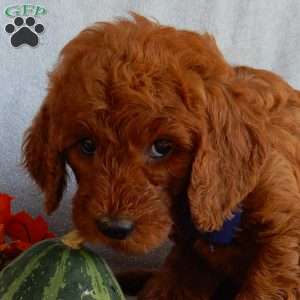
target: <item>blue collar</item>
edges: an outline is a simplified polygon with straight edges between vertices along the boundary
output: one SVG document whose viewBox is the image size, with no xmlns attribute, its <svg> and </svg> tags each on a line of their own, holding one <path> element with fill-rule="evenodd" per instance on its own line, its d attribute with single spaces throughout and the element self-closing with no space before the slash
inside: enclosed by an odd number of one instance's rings
<svg viewBox="0 0 300 300">
<path fill-rule="evenodd" d="M 240 225 L 241 221 L 242 212 L 243 211 L 239 210 L 238 211 L 234 213 L 233 217 L 230 219 L 225 221 L 221 229 L 217 231 L 208 232 L 202 233 L 203 238 L 211 245 L 227 245 L 231 243 L 235 236 L 236 232 Z"/>
</svg>

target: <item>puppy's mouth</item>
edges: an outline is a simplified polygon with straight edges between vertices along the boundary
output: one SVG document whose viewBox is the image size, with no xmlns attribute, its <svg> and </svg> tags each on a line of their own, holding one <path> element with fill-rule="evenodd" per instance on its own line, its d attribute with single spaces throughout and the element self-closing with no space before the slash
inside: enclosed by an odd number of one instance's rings
<svg viewBox="0 0 300 300">
<path fill-rule="evenodd" d="M 167 240 L 171 229 L 171 223 L 169 219 L 160 218 L 152 219 L 154 218 L 147 219 L 143 218 L 139 219 L 130 218 L 105 216 L 100 218 L 94 219 L 94 227 L 98 234 L 94 235 L 93 241 L 97 243 L 99 242 L 111 247 L 126 254 L 135 255 L 139 255 L 144 254 L 160 246 L 163 242 Z"/>
<path fill-rule="evenodd" d="M 93 201 L 94 205 L 85 206 L 86 201 L 78 201 L 84 198 L 79 197 L 74 200 L 73 213 L 74 224 L 86 241 L 96 244 L 101 244 L 130 255 L 142 255 L 159 247 L 167 240 L 172 228 L 172 220 L 167 206 L 163 205 L 158 205 L 162 202 L 156 202 L 156 206 L 152 200 L 150 206 L 145 203 L 130 207 L 126 206 L 124 210 L 120 207 L 116 208 L 110 212 L 102 207 L 103 202 Z"/>
</svg>

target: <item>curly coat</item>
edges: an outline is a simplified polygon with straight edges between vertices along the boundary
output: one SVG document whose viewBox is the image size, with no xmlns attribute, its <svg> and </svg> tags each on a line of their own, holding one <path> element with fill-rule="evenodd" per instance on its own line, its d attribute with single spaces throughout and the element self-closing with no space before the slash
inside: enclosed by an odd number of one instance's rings
<svg viewBox="0 0 300 300">
<path fill-rule="evenodd" d="M 70 165 L 79 184 L 73 200 L 73 217 L 75 225 L 84 237 L 91 242 L 100 242 L 127 253 L 144 253 L 158 246 L 171 235 L 175 245 L 161 269 L 148 282 L 139 295 L 140 300 L 211 299 L 220 285 L 228 279 L 236 288 L 235 300 L 265 300 L 296 299 L 299 282 L 300 201 L 300 94 L 278 76 L 268 71 L 232 66 L 221 55 L 212 36 L 163 26 L 137 15 L 133 15 L 133 20 L 121 20 L 111 23 L 98 23 L 82 32 L 64 47 L 57 66 L 51 74 L 48 94 L 25 137 L 24 146 L 24 164 L 45 195 L 45 208 L 49 214 L 57 208 L 65 186 L 66 164 Z M 200 233 L 217 230 L 239 209 L 243 209 L 242 222 L 234 241 L 230 245 L 211 248 Z M 101 233 L 95 223 L 96 218 L 107 216 L 125 216 L 136 224 L 133 231 L 125 240 L 110 239 Z M 149 148 L 157 138 L 166 138 L 176 145 L 174 151 L 163 160 L 153 160 L 148 154 Z M 84 156 L 79 148 L 79 140 L 88 137 L 93 139 L 98 147 L 94 156 Z"/>
</svg>

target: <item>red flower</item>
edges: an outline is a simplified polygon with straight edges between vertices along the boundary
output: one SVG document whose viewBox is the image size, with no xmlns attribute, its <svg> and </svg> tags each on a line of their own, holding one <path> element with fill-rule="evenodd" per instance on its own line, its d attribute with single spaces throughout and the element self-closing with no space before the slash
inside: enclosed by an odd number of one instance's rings
<svg viewBox="0 0 300 300">
<path fill-rule="evenodd" d="M 32 244 L 42 240 L 49 237 L 48 226 L 44 219 L 40 216 L 34 219 L 27 212 L 23 211 L 12 216 L 6 225 L 6 231 L 8 236 L 15 240 L 19 240 L 25 242 L 31 243 Z"/>
<path fill-rule="evenodd" d="M 0 224 L 0 246 L 3 242 L 4 243 L 5 232 L 4 231 L 4 224 Z"/>
<path fill-rule="evenodd" d="M 14 199 L 10 196 L 5 194 L 0 194 L 0 252 L 13 257 L 19 254 L 23 251 L 27 249 L 35 243 L 45 239 L 54 237 L 55 235 L 48 231 L 48 225 L 44 219 L 40 216 L 36 217 L 35 219 L 25 211 L 22 211 L 13 215 L 11 212 L 11 200 Z M 5 236 L 9 237 L 11 241 L 10 243 L 5 243 Z"/>
<path fill-rule="evenodd" d="M 11 202 L 14 198 L 6 194 L 1 194 L 0 192 L 0 224 L 6 224 L 6 222 L 10 219 L 11 215 Z"/>
</svg>

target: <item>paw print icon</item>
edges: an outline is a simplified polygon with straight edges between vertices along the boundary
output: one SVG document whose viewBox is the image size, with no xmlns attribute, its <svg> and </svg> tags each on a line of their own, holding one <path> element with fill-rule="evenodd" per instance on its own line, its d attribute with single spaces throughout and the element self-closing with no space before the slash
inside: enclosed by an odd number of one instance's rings
<svg viewBox="0 0 300 300">
<path fill-rule="evenodd" d="M 44 26 L 41 24 L 36 24 L 35 19 L 32 17 L 27 17 L 25 21 L 22 17 L 16 17 L 14 20 L 13 24 L 7 24 L 5 28 L 5 31 L 10 34 L 11 34 L 11 45 L 14 47 L 18 47 L 21 45 L 26 44 L 32 47 L 38 46 L 37 45 L 39 41 L 38 35 L 39 36 L 44 30 Z"/>
</svg>

